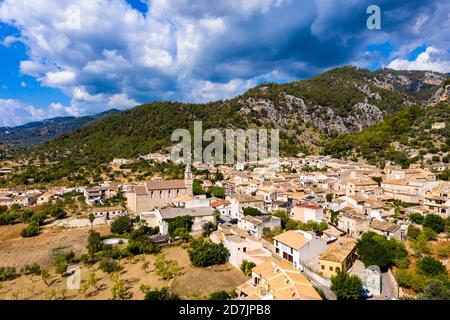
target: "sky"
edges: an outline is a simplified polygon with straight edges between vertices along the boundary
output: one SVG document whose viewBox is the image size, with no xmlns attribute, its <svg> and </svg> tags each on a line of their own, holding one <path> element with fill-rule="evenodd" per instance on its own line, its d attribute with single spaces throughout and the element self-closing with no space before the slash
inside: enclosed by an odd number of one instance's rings
<svg viewBox="0 0 450 320">
<path fill-rule="evenodd" d="M 337 66 L 353 65 L 373 70 L 384 67 L 406 70 L 428 70 L 450 73 L 450 0 L 380 0 L 194 0 L 0 0 L 0 126 L 13 126 L 57 116 L 78 116 L 97 113 L 113 108 L 124 109 L 152 101 L 206 102 L 234 97 L 263 82 L 284 82 L 305 79 Z M 381 29 L 368 30 L 366 22 L 370 15 L 365 11 L 373 3 L 381 8 Z"/>
</svg>

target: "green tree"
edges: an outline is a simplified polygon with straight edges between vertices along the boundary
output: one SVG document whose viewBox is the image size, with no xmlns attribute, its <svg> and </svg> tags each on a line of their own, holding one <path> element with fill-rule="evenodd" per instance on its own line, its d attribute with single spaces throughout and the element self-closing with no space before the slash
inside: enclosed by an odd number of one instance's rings
<svg viewBox="0 0 450 320">
<path fill-rule="evenodd" d="M 338 300 L 357 300 L 360 298 L 362 289 L 362 281 L 356 276 L 351 276 L 346 273 L 341 271 L 331 278 L 331 290 L 336 296 Z"/>
<path fill-rule="evenodd" d="M 430 228 L 436 232 L 436 233 L 440 233 L 444 231 L 445 226 L 445 222 L 444 219 L 437 215 L 433 214 L 428 214 L 425 218 L 423 222 L 424 227 L 426 227 Z"/>
<path fill-rule="evenodd" d="M 92 255 L 102 250 L 103 246 L 102 239 L 100 233 L 96 232 L 95 232 L 91 230 L 89 234 L 87 247 L 90 254 Z"/>
<path fill-rule="evenodd" d="M 180 273 L 182 269 L 176 260 L 168 260 L 164 254 L 159 254 L 156 258 L 155 263 L 154 261 L 155 272 L 154 270 L 155 275 L 159 276 L 161 279 L 166 281 L 172 279 Z"/>
<path fill-rule="evenodd" d="M 225 192 L 223 188 L 216 186 L 211 186 L 208 190 L 208 191 L 212 196 L 223 199 L 225 198 Z"/>
<path fill-rule="evenodd" d="M 95 219 L 95 217 L 93 213 L 90 213 L 88 217 L 89 220 L 91 225 L 91 230 L 93 230 L 93 223 Z"/>
<path fill-rule="evenodd" d="M 127 300 L 131 299 L 133 295 L 128 288 L 123 280 L 121 280 L 119 275 L 120 274 L 116 273 L 113 276 L 114 284 L 112 288 L 112 299 L 115 300 Z"/>
<path fill-rule="evenodd" d="M 408 253 L 403 243 L 394 239 L 389 240 L 385 237 L 372 232 L 365 232 L 358 243 L 357 248 L 358 253 L 361 259 L 366 266 L 375 265 L 379 266 L 382 271 L 387 270 L 392 264 L 404 266 L 409 264 Z"/>
<path fill-rule="evenodd" d="M 256 266 L 255 263 L 251 262 L 252 261 L 243 260 L 243 261 L 240 268 L 243 273 L 247 276 L 251 276 L 252 272 L 252 269 Z"/>
<path fill-rule="evenodd" d="M 229 253 L 228 249 L 223 246 L 223 244 L 217 244 L 206 241 L 202 239 L 197 239 L 190 242 L 190 247 L 188 251 L 189 257 L 193 266 L 198 267 L 205 267 L 220 264 L 226 263 L 229 257 Z"/>
<path fill-rule="evenodd" d="M 121 234 L 128 233 L 132 231 L 133 231 L 133 224 L 131 220 L 128 216 L 121 216 L 117 218 L 111 223 L 111 232 L 117 234 Z"/>
<path fill-rule="evenodd" d="M 428 243 L 428 240 L 426 236 L 422 231 L 417 238 L 411 242 L 411 247 L 414 251 L 416 256 L 419 257 L 431 251 L 430 247 Z"/>
</svg>

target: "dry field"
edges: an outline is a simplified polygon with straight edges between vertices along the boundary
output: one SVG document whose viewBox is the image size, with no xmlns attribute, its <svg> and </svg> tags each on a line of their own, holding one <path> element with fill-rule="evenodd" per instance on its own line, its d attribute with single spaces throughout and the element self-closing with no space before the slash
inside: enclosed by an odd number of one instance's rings
<svg viewBox="0 0 450 320">
<path fill-rule="evenodd" d="M 181 274 L 168 282 L 160 280 L 153 272 L 153 265 L 156 255 L 138 255 L 131 260 L 123 259 L 119 262 L 123 268 L 119 277 L 125 282 L 132 294 L 132 299 L 143 299 L 144 295 L 139 289 L 142 284 L 155 288 L 169 286 L 184 299 L 198 299 L 207 298 L 212 292 L 220 290 L 230 291 L 248 279 L 241 271 L 228 264 L 206 268 L 196 268 L 191 265 L 186 250 L 178 246 L 164 248 L 162 252 L 169 259 L 177 260 L 182 269 Z M 95 272 L 97 276 L 101 278 L 99 291 L 91 287 L 85 295 L 77 290 L 69 290 L 65 292 L 67 278 L 52 273 L 48 287 L 39 276 L 22 276 L 13 280 L 0 282 L 0 300 L 7 299 L 45 300 L 50 299 L 61 299 L 66 295 L 66 299 L 77 300 L 104 300 L 112 298 L 111 290 L 113 283 L 112 276 L 99 270 L 97 265 L 90 268 L 81 265 L 81 280 L 87 280 L 89 273 Z M 43 265 L 47 265 L 51 262 L 50 253 L 53 248 L 64 247 L 77 253 L 81 252 L 85 247 L 87 240 L 88 229 L 64 231 L 48 231 L 34 238 L 26 239 L 17 238 L 17 234 L 9 229 L 10 237 L 1 229 L 2 238 L 0 245 L 0 260 L 2 266 L 20 266 L 28 263 L 37 262 Z M 144 261 L 149 262 L 149 267 L 145 271 L 143 267 Z"/>
<path fill-rule="evenodd" d="M 51 261 L 51 254 L 53 249 L 59 248 L 63 248 L 69 251 L 72 250 L 75 254 L 79 254 L 85 248 L 90 228 L 74 229 L 70 229 L 52 228 L 44 227 L 41 233 L 37 237 L 25 238 L 20 237 L 20 231 L 27 225 L 23 224 L 0 226 L 0 266 L 5 267 L 7 266 L 19 268 L 35 262 L 39 264 L 43 267 L 47 267 Z M 110 228 L 106 226 L 99 226 L 94 229 L 103 234 L 107 234 Z"/>
</svg>

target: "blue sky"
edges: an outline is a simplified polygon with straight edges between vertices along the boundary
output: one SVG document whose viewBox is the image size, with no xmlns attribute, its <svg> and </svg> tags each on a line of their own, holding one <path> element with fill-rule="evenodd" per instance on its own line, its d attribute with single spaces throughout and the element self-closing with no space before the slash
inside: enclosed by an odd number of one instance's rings
<svg viewBox="0 0 450 320">
<path fill-rule="evenodd" d="M 450 2 L 446 0 L 375 1 L 355 0 L 249 0 L 245 1 L 235 0 L 44 0 L 38 1 L 16 0 L 0 0 L 0 122 L 0 126 L 11 126 L 55 116 L 94 114 L 111 108 L 129 108 L 141 103 L 159 100 L 202 102 L 233 97 L 262 82 L 283 82 L 307 78 L 334 67 L 350 64 L 372 70 L 383 67 L 450 72 Z M 381 30 L 367 30 L 367 7 L 371 4 L 378 4 L 382 13 Z"/>
</svg>

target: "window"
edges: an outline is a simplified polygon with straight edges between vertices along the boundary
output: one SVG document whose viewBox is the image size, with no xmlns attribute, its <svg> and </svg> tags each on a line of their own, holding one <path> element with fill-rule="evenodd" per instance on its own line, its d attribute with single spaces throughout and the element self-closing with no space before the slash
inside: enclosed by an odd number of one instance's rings
<svg viewBox="0 0 450 320">
<path fill-rule="evenodd" d="M 336 271 L 337 273 L 340 272 L 340 268 L 338 267 L 336 267 Z"/>
<path fill-rule="evenodd" d="M 331 265 L 329 268 L 330 271 L 333 271 L 333 267 Z"/>
<path fill-rule="evenodd" d="M 325 268 L 325 266 L 323 265 L 321 265 L 321 269 L 324 270 Z"/>
<path fill-rule="evenodd" d="M 248 248 L 244 247 L 243 250 L 243 252 L 246 252 L 246 249 Z"/>
</svg>

